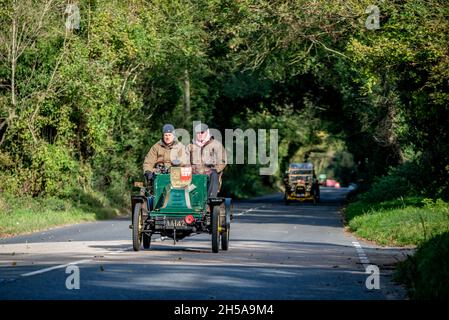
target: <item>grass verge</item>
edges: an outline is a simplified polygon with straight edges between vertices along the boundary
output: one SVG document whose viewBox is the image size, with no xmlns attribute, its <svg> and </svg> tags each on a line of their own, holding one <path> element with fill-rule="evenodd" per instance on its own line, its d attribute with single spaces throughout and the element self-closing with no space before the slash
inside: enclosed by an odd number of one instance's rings
<svg viewBox="0 0 449 320">
<path fill-rule="evenodd" d="M 399 263 L 395 272 L 395 280 L 404 284 L 408 290 L 408 294 L 411 299 L 430 299 L 447 300 L 449 296 L 449 204 L 441 200 L 424 199 L 413 197 L 400 198 L 393 200 L 375 202 L 367 201 L 363 194 L 358 200 L 349 204 L 345 209 L 345 218 L 350 230 L 360 237 L 376 242 L 381 245 L 398 246 L 417 246 L 417 251 L 413 256 L 409 256 L 405 261 Z"/>
<path fill-rule="evenodd" d="M 440 200 L 434 202 L 429 199 L 411 198 L 401 199 L 400 199 L 371 204 L 359 201 L 349 204 L 345 211 L 346 220 L 350 230 L 358 236 L 375 242 L 381 245 L 398 246 L 412 246 L 421 244 L 435 236 L 443 233 L 449 231 L 449 204 Z"/>
<path fill-rule="evenodd" d="M 8 237 L 25 233 L 29 233 L 47 229 L 52 227 L 70 224 L 107 219 L 112 218 L 124 213 L 124 210 L 113 206 L 103 197 L 99 194 L 93 193 L 78 193 L 69 199 L 49 198 L 40 198 L 24 197 L 18 198 L 5 194 L 0 194 L 0 237 Z"/>
</svg>

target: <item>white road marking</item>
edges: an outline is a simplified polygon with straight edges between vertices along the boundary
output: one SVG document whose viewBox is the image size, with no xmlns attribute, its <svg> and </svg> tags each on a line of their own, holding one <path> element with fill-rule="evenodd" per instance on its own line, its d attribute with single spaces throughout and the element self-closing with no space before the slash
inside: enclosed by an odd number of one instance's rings
<svg viewBox="0 0 449 320">
<path fill-rule="evenodd" d="M 370 262 L 364 251 L 359 242 L 356 241 L 352 242 L 352 243 L 356 249 L 358 256 L 358 257 L 360 261 L 363 265 L 369 265 L 370 263 Z"/>
<path fill-rule="evenodd" d="M 240 216 L 252 211 L 254 211 L 258 209 L 266 207 L 265 205 L 263 206 L 252 208 L 249 209 L 237 214 L 234 214 L 234 216 Z"/>
<path fill-rule="evenodd" d="M 125 252 L 133 250 L 133 247 L 129 247 L 127 248 L 126 248 L 122 250 L 111 252 L 106 254 L 113 255 L 120 254 Z"/>
<path fill-rule="evenodd" d="M 75 265 L 85 263 L 92 261 L 92 259 L 84 259 L 86 260 L 81 260 L 77 261 L 62 265 L 59 265 L 31 272 L 23 274 L 21 274 L 22 277 L 26 277 L 33 276 L 39 274 L 45 273 L 50 271 L 58 269 L 65 268 L 70 265 Z"/>
<path fill-rule="evenodd" d="M 61 265 L 57 265 L 55 266 L 42 269 L 27 273 L 23 274 L 20 275 L 23 277 L 28 277 L 36 275 L 41 274 L 55 270 L 65 268 L 71 265 L 74 265 L 81 264 L 93 261 L 95 259 L 83 259 L 85 260 L 81 260 Z M 124 253 L 133 249 L 132 247 L 129 247 L 122 250 L 110 252 L 104 254 L 111 255 L 115 255 Z"/>
<path fill-rule="evenodd" d="M 288 234 L 289 233 L 288 231 L 280 230 L 264 230 L 264 232 L 279 233 L 284 233 Z"/>
</svg>

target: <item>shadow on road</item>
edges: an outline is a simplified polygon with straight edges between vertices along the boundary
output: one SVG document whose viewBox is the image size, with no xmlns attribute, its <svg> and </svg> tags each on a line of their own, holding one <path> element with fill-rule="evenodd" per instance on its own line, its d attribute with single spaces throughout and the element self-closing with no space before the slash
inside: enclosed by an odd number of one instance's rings
<svg viewBox="0 0 449 320">
<path fill-rule="evenodd" d="M 384 291 L 366 289 L 365 284 L 366 276 L 362 264 L 352 261 L 354 248 L 350 246 L 311 242 L 287 241 L 264 241 L 253 239 L 233 239 L 230 251 L 214 254 L 204 247 L 204 243 L 196 245 L 190 241 L 178 246 L 171 246 L 156 243 L 152 249 L 138 252 L 129 252 L 118 255 L 101 257 L 87 264 L 79 265 L 81 272 L 81 290 L 65 290 L 64 285 L 67 275 L 63 269 L 55 270 L 36 277 L 22 279 L 16 275 L 34 270 L 55 266 L 51 263 L 35 266 L 18 266 L 2 267 L 2 278 L 11 278 L 16 280 L 0 282 L 0 299 L 173 299 L 315 299 L 385 299 Z M 113 249 L 125 249 L 121 246 L 94 246 L 114 251 Z M 42 286 L 50 278 L 53 286 Z M 75 259 L 67 255 L 66 259 Z M 354 268 L 354 262 L 360 266 Z M 381 249 L 387 252 L 391 249 Z"/>
</svg>

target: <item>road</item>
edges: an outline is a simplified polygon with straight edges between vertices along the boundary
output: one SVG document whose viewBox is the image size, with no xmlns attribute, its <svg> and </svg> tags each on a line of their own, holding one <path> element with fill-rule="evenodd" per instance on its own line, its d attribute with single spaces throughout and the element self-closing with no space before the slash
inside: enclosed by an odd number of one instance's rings
<svg viewBox="0 0 449 320">
<path fill-rule="evenodd" d="M 130 221 L 126 218 L 67 226 L 23 236 L 0 240 L 0 300 L 11 299 L 196 299 L 204 300 L 257 299 L 405 299 L 403 288 L 392 282 L 392 263 L 404 257 L 407 252 L 396 248 L 381 248 L 357 239 L 343 228 L 341 212 L 341 202 L 347 194 L 347 189 L 322 188 L 322 203 L 317 205 L 298 203 L 287 206 L 283 205 L 281 194 L 264 196 L 250 201 L 235 202 L 235 217 L 231 226 L 230 251 L 213 254 L 210 248 L 210 235 L 199 235 L 185 239 L 174 245 L 172 241 L 157 239 L 153 241 L 151 250 L 132 252 Z M 370 265 L 376 265 L 380 272 L 379 289 L 369 289 L 365 286 L 368 275 L 365 268 Z M 79 269 L 80 288 L 71 290 L 66 288 L 66 280 L 72 274 L 66 273 L 68 265 L 76 265 Z"/>
</svg>

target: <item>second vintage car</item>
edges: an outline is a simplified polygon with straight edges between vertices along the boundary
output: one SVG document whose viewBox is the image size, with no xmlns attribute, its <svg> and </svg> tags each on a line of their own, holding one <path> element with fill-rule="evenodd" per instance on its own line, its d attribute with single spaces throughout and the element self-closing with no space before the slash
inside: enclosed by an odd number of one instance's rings
<svg viewBox="0 0 449 320">
<path fill-rule="evenodd" d="M 312 163 L 291 163 L 284 177 L 284 185 L 285 189 L 284 198 L 285 204 L 289 204 L 293 201 L 310 201 L 316 204 L 320 198 L 320 190 L 319 183 L 316 177 L 315 171 Z"/>
</svg>

